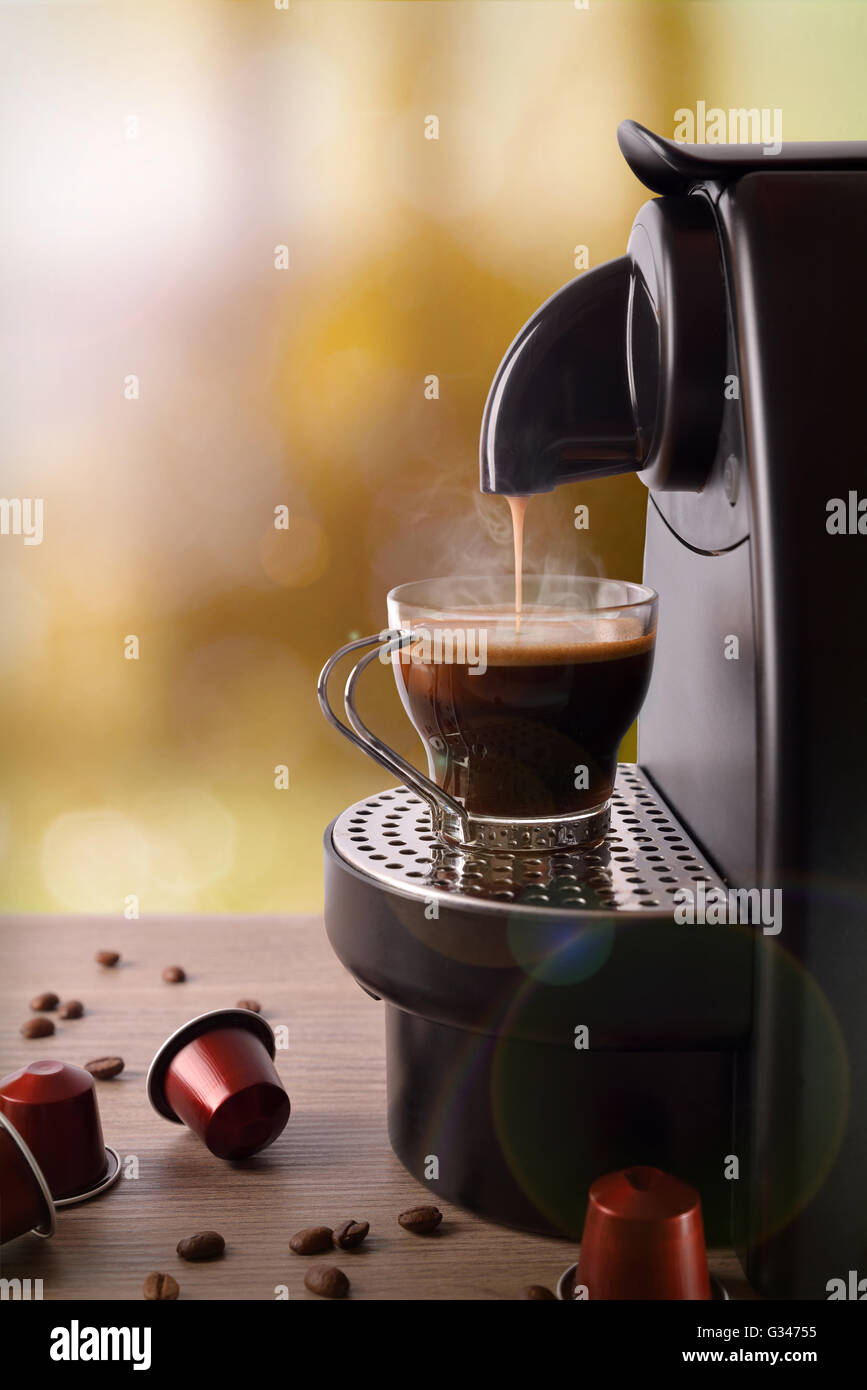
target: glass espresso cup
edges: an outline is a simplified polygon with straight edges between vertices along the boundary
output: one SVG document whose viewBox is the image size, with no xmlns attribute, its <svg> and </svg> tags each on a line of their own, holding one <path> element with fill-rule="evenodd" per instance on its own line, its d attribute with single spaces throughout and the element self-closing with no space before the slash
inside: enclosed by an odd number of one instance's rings
<svg viewBox="0 0 867 1390">
<path fill-rule="evenodd" d="M 435 833 L 447 844 L 501 851 L 556 849 L 599 844 L 607 831 L 620 742 L 640 710 L 651 678 L 658 596 L 643 585 L 616 580 L 569 576 L 525 576 L 522 612 L 515 614 L 513 577 L 439 579 L 405 584 L 388 593 L 388 630 L 346 645 L 328 661 L 319 679 L 320 704 L 329 720 L 429 804 Z M 378 659 L 392 665 L 401 701 L 424 747 L 428 765 L 427 777 L 377 738 L 360 720 L 354 701 L 356 683 L 367 666 Z M 333 667 L 348 652 L 376 645 L 351 671 L 344 692 L 347 726 L 339 721 L 328 704 L 326 686 Z"/>
</svg>

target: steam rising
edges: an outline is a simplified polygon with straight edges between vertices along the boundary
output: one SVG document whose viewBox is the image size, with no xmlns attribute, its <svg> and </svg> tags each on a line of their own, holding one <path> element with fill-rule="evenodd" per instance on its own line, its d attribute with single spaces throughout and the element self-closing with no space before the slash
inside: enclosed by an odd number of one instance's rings
<svg viewBox="0 0 867 1390">
<path fill-rule="evenodd" d="M 506 498 L 479 493 L 473 471 L 462 463 L 461 467 L 427 479 L 408 468 L 398 488 L 392 483 L 376 510 L 376 554 L 371 600 L 374 612 L 381 612 L 384 593 L 396 585 L 418 579 L 474 576 L 465 598 L 458 601 L 474 605 L 500 605 L 504 599 L 504 577 L 514 582 L 513 529 Z M 543 582 L 534 592 L 534 603 L 557 602 L 558 577 L 579 575 L 598 576 L 603 572 L 599 557 L 586 532 L 575 531 L 572 501 L 563 489 L 532 497 L 527 508 L 524 533 L 524 575 L 541 577 Z"/>
</svg>

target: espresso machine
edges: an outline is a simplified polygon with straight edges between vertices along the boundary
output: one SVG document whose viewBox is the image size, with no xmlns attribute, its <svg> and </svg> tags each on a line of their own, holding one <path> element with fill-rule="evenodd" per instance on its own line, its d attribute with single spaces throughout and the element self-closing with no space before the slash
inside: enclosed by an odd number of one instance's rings
<svg viewBox="0 0 867 1390">
<path fill-rule="evenodd" d="M 826 1299 L 829 1280 L 867 1274 L 867 1117 L 867 1022 L 863 1001 L 867 956 L 867 814 L 862 807 L 867 760 L 862 744 L 867 678 L 857 607 L 867 580 L 867 486 L 861 414 L 867 359 L 867 260 L 867 143 L 704 146 L 672 143 L 627 120 L 617 134 L 630 169 L 657 196 L 639 210 L 623 256 L 584 273 L 552 296 L 519 332 L 494 378 L 481 433 L 481 489 L 527 496 L 567 482 L 636 470 L 648 489 L 644 581 L 661 595 L 654 673 L 640 722 L 638 764 L 620 764 L 606 843 L 584 854 L 481 855 L 441 846 L 411 776 L 342 813 L 325 832 L 325 917 L 338 958 L 385 1011 L 390 1141 L 401 1161 L 430 1191 L 504 1224 L 580 1239 L 589 1184 L 602 1174 L 632 1164 L 656 1165 L 700 1191 L 709 1242 L 735 1246 L 753 1287 L 770 1297 Z M 741 910 L 685 922 L 674 905 L 713 893 Z"/>
</svg>

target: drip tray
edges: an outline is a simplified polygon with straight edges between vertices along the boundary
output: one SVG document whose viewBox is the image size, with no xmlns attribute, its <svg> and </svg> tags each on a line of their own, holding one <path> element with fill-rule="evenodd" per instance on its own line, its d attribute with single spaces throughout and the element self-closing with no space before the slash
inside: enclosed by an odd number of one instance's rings
<svg viewBox="0 0 867 1390">
<path fill-rule="evenodd" d="M 645 912 L 671 912 L 675 893 L 685 888 L 694 893 L 700 882 L 708 888 L 724 886 L 637 765 L 619 764 L 612 804 L 610 831 L 604 844 L 593 851 L 561 850 L 550 853 L 523 853 L 463 851 L 442 846 L 432 831 L 426 803 L 405 788 L 397 787 L 351 806 L 333 823 L 334 850 L 353 868 L 393 890 L 427 899 L 441 896 L 453 904 L 510 904 L 524 908 Z"/>
</svg>

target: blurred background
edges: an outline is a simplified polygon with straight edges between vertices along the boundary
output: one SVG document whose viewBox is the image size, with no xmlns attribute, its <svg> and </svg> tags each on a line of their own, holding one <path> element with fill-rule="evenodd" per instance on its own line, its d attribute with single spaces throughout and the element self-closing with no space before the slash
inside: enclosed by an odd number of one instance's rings
<svg viewBox="0 0 867 1390">
<path fill-rule="evenodd" d="M 322 829 L 337 812 L 389 780 L 324 724 L 314 696 L 318 667 L 341 642 L 385 626 L 385 591 L 399 582 L 452 572 L 511 569 L 511 539 L 506 502 L 478 494 L 476 441 L 488 383 L 510 339 L 539 303 L 576 273 L 576 248 L 586 247 L 589 266 L 622 253 L 634 213 L 648 197 L 617 152 L 616 124 L 628 115 L 671 137 L 678 107 L 780 107 L 785 139 L 867 138 L 863 72 L 867 6 L 853 1 L 588 0 L 290 0 L 48 3 L 0 6 L 0 386 L 3 496 L 44 499 L 43 543 L 0 535 L 1 900 L 4 910 L 119 913 L 134 894 L 142 911 L 287 912 L 319 907 Z M 561 490 L 532 504 L 527 523 L 527 566 L 640 578 L 646 493 L 630 476 Z M 386 670 L 372 671 L 363 712 L 408 757 L 418 755 Z M 590 506 L 590 530 L 575 530 L 574 507 Z M 288 789 L 274 786 L 277 767 L 288 767 Z"/>
</svg>

